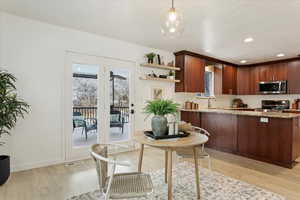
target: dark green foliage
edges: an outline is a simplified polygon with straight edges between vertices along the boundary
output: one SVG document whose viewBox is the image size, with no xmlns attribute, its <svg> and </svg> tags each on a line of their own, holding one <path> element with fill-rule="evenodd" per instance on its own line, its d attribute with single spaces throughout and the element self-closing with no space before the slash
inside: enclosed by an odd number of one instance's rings
<svg viewBox="0 0 300 200">
<path fill-rule="evenodd" d="M 149 114 L 159 115 L 163 116 L 169 114 L 176 114 L 178 111 L 179 104 L 176 103 L 171 100 L 164 100 L 161 99 L 157 100 L 147 101 L 147 104 L 145 108 L 144 109 L 145 113 Z"/>
<path fill-rule="evenodd" d="M 149 53 L 145 55 L 147 58 L 153 60 L 156 55 L 156 54 L 152 52 L 153 53 Z"/>
<path fill-rule="evenodd" d="M 16 79 L 13 75 L 5 71 L 0 71 L 0 137 L 5 134 L 10 134 L 10 130 L 15 127 L 18 117 L 20 117 L 24 118 L 24 113 L 28 113 L 30 106 L 25 102 L 21 99 L 18 98 L 15 85 Z M 0 141 L 0 145 L 3 144 Z"/>
</svg>

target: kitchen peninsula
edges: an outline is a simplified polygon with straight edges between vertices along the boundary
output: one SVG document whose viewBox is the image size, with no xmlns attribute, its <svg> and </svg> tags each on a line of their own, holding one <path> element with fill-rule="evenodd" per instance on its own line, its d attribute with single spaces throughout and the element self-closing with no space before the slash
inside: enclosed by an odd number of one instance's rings
<svg viewBox="0 0 300 200">
<path fill-rule="evenodd" d="M 244 156 L 262 161 L 271 163 L 290 168 L 295 164 L 295 160 L 300 156 L 300 112 L 298 113 L 288 111 L 278 112 L 260 112 L 249 109 L 210 109 L 188 110 L 183 109 L 181 112 L 181 120 L 189 122 L 196 126 L 203 128 L 209 131 L 211 135 L 207 147 Z"/>
</svg>

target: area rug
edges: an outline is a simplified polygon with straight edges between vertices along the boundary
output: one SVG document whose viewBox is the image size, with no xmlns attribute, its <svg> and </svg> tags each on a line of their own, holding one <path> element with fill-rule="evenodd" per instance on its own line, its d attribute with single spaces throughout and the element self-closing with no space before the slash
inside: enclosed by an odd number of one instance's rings
<svg viewBox="0 0 300 200">
<path fill-rule="evenodd" d="M 225 176 L 219 173 L 208 170 L 204 168 L 200 168 L 201 195 L 201 199 L 206 200 L 284 200 L 285 198 L 279 195 L 253 185 L 248 184 L 244 182 Z M 194 167 L 193 163 L 183 162 L 176 165 L 173 169 L 173 200 L 195 200 L 196 198 L 195 184 Z M 163 200 L 167 199 L 167 184 L 164 183 L 164 169 L 160 169 L 160 170 L 150 173 L 151 175 L 154 187 L 154 192 L 146 198 L 137 198 L 140 200 Z M 97 189 L 96 191 L 91 192 L 83 194 L 69 198 L 68 200 L 100 200 L 104 198 Z"/>
</svg>

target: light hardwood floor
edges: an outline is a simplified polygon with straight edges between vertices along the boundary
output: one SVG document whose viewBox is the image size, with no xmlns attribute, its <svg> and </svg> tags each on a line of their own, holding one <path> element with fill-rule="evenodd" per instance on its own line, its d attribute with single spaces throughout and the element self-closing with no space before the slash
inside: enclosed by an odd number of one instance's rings
<svg viewBox="0 0 300 200">
<path fill-rule="evenodd" d="M 13 173 L 9 181 L 4 186 L 0 187 L 0 200 L 63 200 L 68 197 L 86 192 L 92 191 L 98 188 L 94 163 L 90 160 L 76 162 L 72 165 L 66 165 L 64 164 Z M 261 187 L 280 194 L 284 196 L 289 200 L 300 200 L 300 164 L 296 166 L 292 170 L 233 155 L 212 150 L 208 150 L 212 157 L 213 170 L 223 174 Z M 144 153 L 143 166 L 143 171 L 156 170 L 164 167 L 164 152 L 150 148 L 146 148 Z M 137 170 L 138 151 L 125 153 L 119 154 L 118 157 L 122 160 L 131 162 L 133 167 L 131 169 L 125 168 L 118 168 L 118 171 Z M 204 160 L 202 165 L 206 167 Z M 179 162 L 175 158 L 175 162 Z"/>
</svg>

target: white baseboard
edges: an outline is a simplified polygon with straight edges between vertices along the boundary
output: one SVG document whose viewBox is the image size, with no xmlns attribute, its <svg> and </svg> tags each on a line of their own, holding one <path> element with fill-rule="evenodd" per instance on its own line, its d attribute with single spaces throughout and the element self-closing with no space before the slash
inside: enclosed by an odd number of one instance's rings
<svg viewBox="0 0 300 200">
<path fill-rule="evenodd" d="M 12 165 L 11 168 L 11 172 L 15 172 L 27 170 L 37 168 L 44 167 L 52 165 L 60 164 L 66 162 L 63 160 L 47 160 L 43 161 L 35 162 L 31 163 L 27 163 L 18 165 L 19 164 L 15 165 Z"/>
<path fill-rule="evenodd" d="M 36 162 L 28 163 L 18 165 L 12 165 L 11 168 L 11 172 L 16 172 L 21 171 L 28 170 L 36 168 L 45 167 L 49 166 L 54 165 L 60 164 L 73 162 L 83 160 L 88 159 L 91 157 L 88 155 L 86 156 L 85 156 L 77 158 L 71 158 L 67 160 L 62 159 L 58 160 L 48 160 Z M 137 150 L 137 147 L 134 147 L 136 148 L 132 150 Z"/>
</svg>

